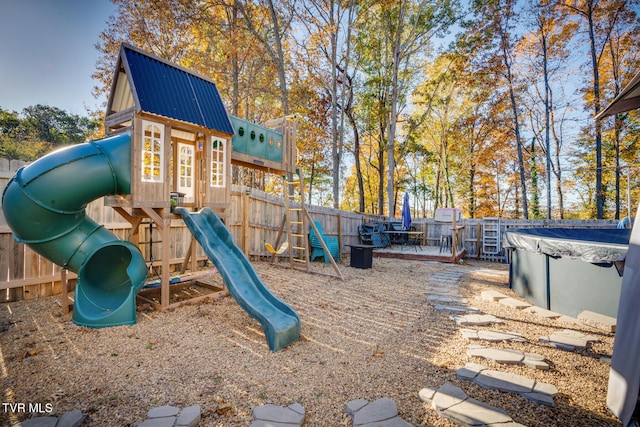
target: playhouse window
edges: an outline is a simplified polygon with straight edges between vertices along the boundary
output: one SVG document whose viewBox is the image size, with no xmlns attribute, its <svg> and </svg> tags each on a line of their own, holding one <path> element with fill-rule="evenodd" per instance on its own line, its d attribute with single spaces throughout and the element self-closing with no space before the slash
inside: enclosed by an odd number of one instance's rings
<svg viewBox="0 0 640 427">
<path fill-rule="evenodd" d="M 226 163 L 226 140 L 212 136 L 211 151 L 212 155 L 211 160 L 211 181 L 210 183 L 211 187 L 225 187 Z"/>
<path fill-rule="evenodd" d="M 155 123 L 144 121 L 142 123 L 143 130 L 142 135 L 142 181 L 147 182 L 163 182 L 163 142 L 164 138 L 163 131 L 163 127 Z"/>
</svg>

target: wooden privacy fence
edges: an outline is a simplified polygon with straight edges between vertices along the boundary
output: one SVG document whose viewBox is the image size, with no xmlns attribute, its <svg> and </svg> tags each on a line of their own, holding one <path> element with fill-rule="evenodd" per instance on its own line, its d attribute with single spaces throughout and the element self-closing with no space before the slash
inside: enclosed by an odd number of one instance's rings
<svg viewBox="0 0 640 427">
<path fill-rule="evenodd" d="M 0 301 L 11 301 L 55 295 L 61 292 L 61 269 L 22 244 L 15 241 L 0 211 Z M 231 205 L 225 222 L 234 237 L 236 243 L 250 259 L 268 258 L 272 255 L 265 248 L 265 243 L 275 244 L 285 210 L 283 197 L 247 187 L 232 186 Z M 159 231 L 151 224 L 145 224 L 140 230 L 140 248 L 145 258 L 151 264 L 150 277 L 159 274 L 160 260 L 164 244 L 169 244 L 171 270 L 177 270 L 186 257 L 191 241 L 191 235 L 181 219 L 177 217 L 171 221 L 170 240 L 161 243 Z M 386 221 L 387 217 L 368 215 L 322 207 L 306 205 L 313 220 L 321 223 L 325 235 L 338 236 L 343 253 L 349 249 L 346 245 L 359 243 L 358 226 L 365 222 Z M 105 207 L 102 198 L 89 204 L 86 214 L 124 240 L 131 229 L 130 223 L 121 218 L 111 207 Z M 617 221 L 570 221 L 566 220 L 538 221 L 510 220 L 502 219 L 500 223 L 500 235 L 510 228 L 551 227 L 565 227 L 616 228 Z M 482 253 L 482 232 L 484 225 L 484 219 L 463 219 L 460 223 L 464 226 L 461 235 L 468 256 L 504 261 L 504 256 L 485 257 Z M 422 244 L 437 246 L 442 235 L 451 233 L 451 224 L 438 222 L 433 219 L 417 218 L 411 224 L 424 233 Z M 9 180 L 23 163 L 0 158 L 0 190 L 3 190 Z M 204 262 L 206 257 L 202 249 L 198 248 L 197 257 L 200 262 Z M 73 280 L 76 275 L 69 273 L 68 278 Z"/>
</svg>

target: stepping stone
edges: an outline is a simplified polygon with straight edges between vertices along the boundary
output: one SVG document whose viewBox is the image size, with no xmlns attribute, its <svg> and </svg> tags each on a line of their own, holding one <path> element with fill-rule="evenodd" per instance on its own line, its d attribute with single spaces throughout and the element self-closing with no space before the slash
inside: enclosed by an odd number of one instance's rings
<svg viewBox="0 0 640 427">
<path fill-rule="evenodd" d="M 173 415 L 169 417 L 163 417 L 149 418 L 143 422 L 137 425 L 137 427 L 173 427 L 176 419 Z"/>
<path fill-rule="evenodd" d="M 499 303 L 513 308 L 519 309 L 523 309 L 531 306 L 531 304 L 527 302 L 521 301 L 517 299 L 513 298 L 505 298 L 499 300 Z"/>
<path fill-rule="evenodd" d="M 445 292 L 459 292 L 459 287 L 457 283 L 457 279 L 451 280 L 435 280 L 430 279 L 428 283 L 429 283 L 428 288 L 441 290 Z"/>
<path fill-rule="evenodd" d="M 524 308 L 523 311 L 532 313 L 544 318 L 553 319 L 561 317 L 561 314 L 553 312 L 549 310 L 544 309 L 540 307 L 534 306 L 529 306 L 531 307 Z"/>
<path fill-rule="evenodd" d="M 492 276 L 496 278 L 508 278 L 509 272 L 507 271 L 501 271 L 489 269 L 479 269 L 472 272 L 471 271 L 471 275 L 475 275 L 476 274 L 484 276 Z"/>
<path fill-rule="evenodd" d="M 581 323 L 577 318 L 575 318 L 563 315 L 558 318 L 557 319 L 558 322 L 560 322 L 578 325 L 582 325 L 582 321 Z"/>
<path fill-rule="evenodd" d="M 60 416 L 58 422 L 57 426 L 74 427 L 80 427 L 84 420 L 84 416 L 81 410 L 76 409 L 65 413 Z"/>
<path fill-rule="evenodd" d="M 491 330 L 460 329 L 461 332 L 464 338 L 471 340 L 483 340 L 493 342 L 511 341 L 522 342 L 527 342 L 527 340 L 520 335 L 514 332 L 506 332 Z"/>
<path fill-rule="evenodd" d="M 194 405 L 182 409 L 176 420 L 175 427 L 195 427 L 199 425 L 201 420 L 201 409 L 199 405 Z"/>
<path fill-rule="evenodd" d="M 137 425 L 137 427 L 195 427 L 200 424 L 201 418 L 201 409 L 199 405 L 195 405 L 182 409 L 172 406 L 163 406 L 150 409 L 147 414 L 147 418 L 144 422 Z"/>
<path fill-rule="evenodd" d="M 254 420 L 250 427 L 285 427 L 302 426 L 305 419 L 305 411 L 303 406 L 299 403 L 295 403 L 286 407 L 269 404 L 257 407 L 253 409 Z"/>
<path fill-rule="evenodd" d="M 465 306 L 456 306 L 439 304 L 435 304 L 434 307 L 435 310 L 444 311 L 463 313 L 473 312 L 477 313 L 481 311 L 478 308 Z"/>
<path fill-rule="evenodd" d="M 11 427 L 56 427 L 58 421 L 58 417 L 46 416 L 39 417 L 31 418 L 13 425 Z"/>
<path fill-rule="evenodd" d="M 346 404 L 346 411 L 352 418 L 354 427 L 411 427 L 411 425 L 397 415 L 397 405 L 391 399 L 384 397 L 373 402 L 369 402 L 363 399 L 351 401 Z"/>
<path fill-rule="evenodd" d="M 434 409 L 441 416 L 455 423 L 466 427 L 477 426 L 496 427 L 500 426 L 507 427 L 525 427 L 521 424 L 517 423 L 503 410 L 480 401 L 468 397 L 462 389 L 449 383 L 445 383 L 439 389 L 427 388 L 420 390 L 419 395 L 420 399 Z"/>
<path fill-rule="evenodd" d="M 492 290 L 488 290 L 486 291 L 482 291 L 481 294 L 480 298 L 484 301 L 499 301 L 499 300 L 508 298 L 508 296 L 497 291 Z"/>
<path fill-rule="evenodd" d="M 158 407 L 150 409 L 147 414 L 147 418 L 160 418 L 176 416 L 180 412 L 179 408 L 172 406 L 161 406 L 163 407 Z"/>
<path fill-rule="evenodd" d="M 555 332 L 548 336 L 539 337 L 539 342 L 548 344 L 558 349 L 568 351 L 578 351 L 586 349 L 591 342 L 598 342 L 598 337 L 586 335 L 580 332 L 572 330 L 564 330 L 559 332 Z"/>
<path fill-rule="evenodd" d="M 462 296 L 460 292 L 450 292 L 437 290 L 433 290 L 427 289 L 427 293 L 430 297 L 435 298 L 459 299 L 462 299 Z"/>
<path fill-rule="evenodd" d="M 590 326 L 606 331 L 610 333 L 615 333 L 616 329 L 617 320 L 616 318 L 597 313 L 591 311 L 585 310 L 578 315 L 578 320 L 583 323 Z"/>
<path fill-rule="evenodd" d="M 477 345 L 472 345 L 467 352 L 468 355 L 474 357 L 481 357 L 492 361 L 496 363 L 507 364 L 522 364 L 534 369 L 549 370 L 549 366 L 544 360 L 543 356 L 532 353 L 525 353 L 521 351 L 513 349 L 505 349 L 489 348 Z"/>
<path fill-rule="evenodd" d="M 482 365 L 471 363 L 467 363 L 464 368 L 457 369 L 456 376 L 460 379 L 472 381 L 481 386 L 487 388 L 496 389 L 501 391 L 515 393 L 520 395 L 539 404 L 550 406 L 554 406 L 553 398 L 558 392 L 556 387 L 550 384 L 544 383 L 539 383 L 532 379 L 520 375 L 497 371 L 488 369 Z"/>
<path fill-rule="evenodd" d="M 474 345 L 467 350 L 467 355 L 474 357 L 479 357 L 487 359 L 497 363 L 508 364 L 519 364 L 524 361 L 524 353 L 517 350 L 503 349 L 487 348 L 482 346 Z"/>
<path fill-rule="evenodd" d="M 447 296 L 431 295 L 427 297 L 427 301 L 444 304 L 464 304 L 468 303 L 468 300 L 464 298 L 459 298 Z"/>
<path fill-rule="evenodd" d="M 499 323 L 503 323 L 503 321 L 492 315 L 482 314 L 470 314 L 466 315 L 453 315 L 449 317 L 455 321 L 457 325 L 461 326 L 470 325 L 482 326 L 494 324 Z"/>
</svg>

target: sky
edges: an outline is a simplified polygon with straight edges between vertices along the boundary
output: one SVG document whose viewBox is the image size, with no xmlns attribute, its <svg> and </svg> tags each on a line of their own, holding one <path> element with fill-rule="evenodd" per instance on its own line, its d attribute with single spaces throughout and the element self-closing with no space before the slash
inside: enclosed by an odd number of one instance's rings
<svg viewBox="0 0 640 427">
<path fill-rule="evenodd" d="M 0 109 L 19 112 L 26 107 L 41 104 L 59 108 L 71 114 L 87 116 L 87 109 L 94 110 L 101 107 L 104 100 L 94 99 L 92 89 L 96 83 L 91 77 L 99 56 L 95 48 L 100 33 L 105 29 L 107 20 L 117 9 L 109 0 L 0 0 Z"/>
</svg>

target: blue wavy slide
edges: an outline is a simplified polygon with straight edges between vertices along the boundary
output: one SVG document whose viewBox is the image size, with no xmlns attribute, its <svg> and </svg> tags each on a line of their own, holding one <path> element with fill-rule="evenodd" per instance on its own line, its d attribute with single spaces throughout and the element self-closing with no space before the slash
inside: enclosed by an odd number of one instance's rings
<svg viewBox="0 0 640 427">
<path fill-rule="evenodd" d="M 185 223 L 202 248 L 221 274 L 231 295 L 246 312 L 261 323 L 271 352 L 280 350 L 298 339 L 300 335 L 300 320 L 298 314 L 288 305 L 274 295 L 264 284 L 258 276 L 254 268 L 241 250 L 235 245 L 232 235 L 212 209 L 204 208 L 196 213 L 190 212 L 183 208 L 176 208 L 174 212 L 182 216 Z"/>
</svg>

